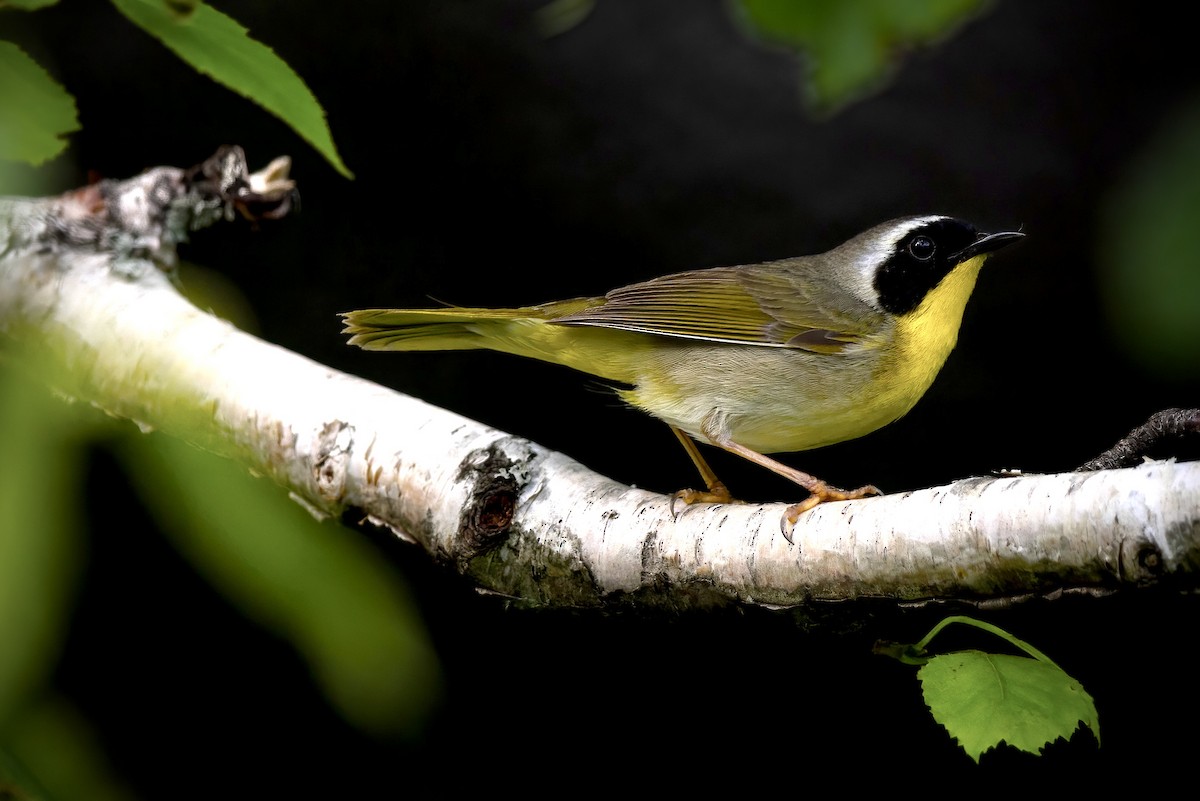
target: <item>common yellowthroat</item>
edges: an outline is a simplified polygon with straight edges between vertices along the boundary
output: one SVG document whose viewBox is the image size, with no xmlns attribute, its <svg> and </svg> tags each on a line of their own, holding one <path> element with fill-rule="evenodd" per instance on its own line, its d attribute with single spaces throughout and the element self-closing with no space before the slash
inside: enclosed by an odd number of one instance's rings
<svg viewBox="0 0 1200 801">
<path fill-rule="evenodd" d="M 586 297 L 518 308 L 367 309 L 342 314 L 350 343 L 369 350 L 441 350 L 490 349 L 564 365 L 622 385 L 616 392 L 625 402 L 665 422 L 678 436 L 702 475 L 706 490 L 679 490 L 671 502 L 729 502 L 734 500 L 701 456 L 695 440 L 721 447 L 791 480 L 811 493 L 804 501 L 787 507 L 785 535 L 803 512 L 824 501 L 854 499 L 880 493 L 873 485 L 845 491 L 764 455 L 775 452 L 807 450 L 863 436 L 903 416 L 926 393 L 956 343 L 964 309 L 985 259 L 992 253 L 1024 236 L 1020 232 L 983 233 L 965 220 L 933 215 L 900 218 L 878 225 L 824 253 L 755 264 L 680 272 L 615 289 L 600 297 Z"/>
</svg>

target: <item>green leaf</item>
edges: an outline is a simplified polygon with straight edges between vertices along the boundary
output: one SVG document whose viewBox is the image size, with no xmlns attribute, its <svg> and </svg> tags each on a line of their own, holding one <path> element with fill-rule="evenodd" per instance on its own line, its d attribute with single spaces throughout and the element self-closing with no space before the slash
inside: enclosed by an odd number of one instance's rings
<svg viewBox="0 0 1200 801">
<path fill-rule="evenodd" d="M 1102 289 L 1115 341 L 1149 371 L 1170 379 L 1200 378 L 1200 242 L 1196 235 L 1196 220 L 1200 218 L 1200 99 L 1192 99 L 1164 127 L 1133 162 L 1105 203 L 1097 253 Z"/>
<path fill-rule="evenodd" d="M 534 21 L 540 34 L 547 37 L 556 36 L 573 29 L 583 22 L 595 9 L 595 0 L 550 0 L 534 12 Z"/>
<path fill-rule="evenodd" d="M 342 162 L 333 142 L 322 107 L 300 77 L 268 47 L 248 36 L 246 29 L 229 17 L 201 2 L 196 2 L 192 11 L 183 15 L 160 0 L 112 0 L 115 6 L 130 20 L 161 41 L 181 58 L 202 73 L 260 105 L 283 120 L 315 148 L 345 177 L 354 177 Z"/>
<path fill-rule="evenodd" d="M 15 44 L 0 40 L 0 159 L 25 162 L 38 165 L 60 154 L 68 144 L 63 137 L 80 129 L 74 98 L 39 65 Z"/>
<path fill-rule="evenodd" d="M 940 621 L 920 642 L 910 645 L 884 642 L 876 644 L 874 651 L 907 663 L 924 665 L 918 673 L 926 701 L 934 716 L 977 763 L 981 754 L 1003 742 L 1024 751 L 1036 753 L 1057 738 L 1070 738 L 1081 722 L 1092 729 L 1099 743 L 1098 717 L 1092 700 L 1081 686 L 1038 649 L 990 623 L 963 616 L 950 616 Z M 973 651 L 963 651 L 929 658 L 924 652 L 929 643 L 946 628 L 959 623 L 986 631 L 1028 654 L 1030 658 Z"/>
<path fill-rule="evenodd" d="M 167 7 L 170 12 L 178 18 L 186 18 L 193 14 L 200 3 L 200 0 L 162 0 L 163 4 Z"/>
<path fill-rule="evenodd" d="M 33 775 L 20 761 L 0 747 L 0 798 L 4 801 L 50 801 L 49 797 Z"/>
<path fill-rule="evenodd" d="M 804 51 L 807 56 L 807 74 L 803 83 L 806 100 L 815 112 L 831 113 L 885 85 L 907 52 L 919 46 L 930 45 L 953 34 L 960 26 L 990 5 L 990 0 L 913 0 L 903 3 L 884 0 L 740 0 L 740 17 L 752 33 L 790 48 Z"/>
<path fill-rule="evenodd" d="M 398 579 L 358 535 L 331 523 L 321 524 L 270 481 L 252 478 L 243 467 L 166 436 L 132 438 L 121 452 L 131 477 L 164 530 L 215 586 L 261 624 L 289 638 L 310 665 L 326 693 L 347 719 L 366 730 L 412 734 L 419 731 L 440 694 L 440 669 L 424 628 Z"/>
<path fill-rule="evenodd" d="M 62 646 L 82 548 L 77 498 L 81 490 L 83 420 L 86 412 L 49 395 L 43 385 L 7 365 L 0 367 L 0 439 L 4 458 L 0 460 L 0 731 L 43 686 Z"/>
<path fill-rule="evenodd" d="M 0 0 L 0 9 L 8 7 L 14 8 L 18 10 L 33 11 L 56 4 L 59 0 Z"/>
<path fill-rule="evenodd" d="M 50 695 L 27 707 L 7 733 L 6 746 L 10 756 L 25 772 L 23 788 L 34 787 L 44 788 L 42 796 L 29 795 L 30 799 L 44 797 L 64 801 L 76 799 L 91 801 L 132 801 L 133 796 L 116 775 L 103 746 L 102 740 L 74 706 L 62 695 Z M 0 788 L 3 787 L 4 749 L 0 747 Z M 0 799 L 8 799 L 0 790 Z"/>
<path fill-rule="evenodd" d="M 1099 740 L 1098 718 L 1092 699 L 1079 683 L 1053 664 L 1030 658 L 977 651 L 964 651 L 931 658 L 918 672 L 926 702 L 934 716 L 977 763 L 982 753 L 1003 742 L 1022 751 L 1038 753 L 1048 744 L 1059 738 L 1069 739 L 1081 723 L 1091 728 Z"/>
</svg>

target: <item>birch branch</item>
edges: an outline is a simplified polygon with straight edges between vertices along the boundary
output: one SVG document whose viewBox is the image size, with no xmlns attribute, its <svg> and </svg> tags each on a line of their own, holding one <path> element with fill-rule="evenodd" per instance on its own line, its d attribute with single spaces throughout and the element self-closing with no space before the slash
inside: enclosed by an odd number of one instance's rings
<svg viewBox="0 0 1200 801">
<path fill-rule="evenodd" d="M 159 167 L 127 181 L 107 182 L 52 198 L 0 200 L 0 331 L 60 370 L 59 389 L 116 415 L 224 455 L 275 481 L 317 515 L 384 527 L 472 579 L 478 587 L 531 605 L 609 607 L 634 603 L 670 606 L 739 604 L 806 609 L 825 602 L 877 597 L 901 605 L 944 599 L 986 605 L 1065 592 L 1099 593 L 1161 583 L 1194 592 L 1200 559 L 1200 463 L 1150 462 L 1129 468 L 1082 473 L 976 478 L 915 492 L 817 506 L 798 520 L 789 543 L 778 526 L 786 505 L 695 505 L 672 518 L 670 497 L 619 484 L 554 451 L 320 364 L 256 338 L 189 304 L 175 286 L 176 247 L 192 230 L 243 214 L 257 219 L 285 214 L 293 189 L 285 159 L 251 175 L 240 150 L 232 147 L 192 170 Z"/>
</svg>

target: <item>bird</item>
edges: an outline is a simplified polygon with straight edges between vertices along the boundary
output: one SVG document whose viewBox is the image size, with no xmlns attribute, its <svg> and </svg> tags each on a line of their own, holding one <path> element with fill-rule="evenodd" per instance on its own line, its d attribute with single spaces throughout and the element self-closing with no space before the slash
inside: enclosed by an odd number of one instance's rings
<svg viewBox="0 0 1200 801">
<path fill-rule="evenodd" d="M 1025 237 L 1021 230 L 986 233 L 959 217 L 932 214 L 897 218 L 874 226 L 825 252 L 764 262 L 681 271 L 614 289 L 601 296 L 581 297 L 515 308 L 362 309 L 341 313 L 348 344 L 372 351 L 434 351 L 487 349 L 562 365 L 607 381 L 623 402 L 664 422 L 678 437 L 700 474 L 705 489 L 680 489 L 670 497 L 673 518 L 678 504 L 738 502 L 702 457 L 698 441 L 736 454 L 801 486 L 809 495 L 786 508 L 780 525 L 787 540 L 800 515 L 821 503 L 883 494 L 873 485 L 843 490 L 765 454 L 810 450 L 861 437 L 907 414 L 929 389 L 956 344 L 965 309 L 983 264 L 993 253 Z"/>
</svg>

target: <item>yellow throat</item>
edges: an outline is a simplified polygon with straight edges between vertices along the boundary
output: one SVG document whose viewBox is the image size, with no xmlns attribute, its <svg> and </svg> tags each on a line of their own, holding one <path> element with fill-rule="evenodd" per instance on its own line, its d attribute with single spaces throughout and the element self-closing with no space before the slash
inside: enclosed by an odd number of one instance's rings
<svg viewBox="0 0 1200 801">
<path fill-rule="evenodd" d="M 897 319 L 895 330 L 895 347 L 891 357 L 883 359 L 878 370 L 891 373 L 885 380 L 877 374 L 880 385 L 890 387 L 905 412 L 911 408 L 932 384 L 955 345 L 966 305 L 975 286 L 981 268 L 987 257 L 986 253 L 970 259 L 949 272 L 938 285 L 927 293 L 915 310 Z"/>
</svg>

